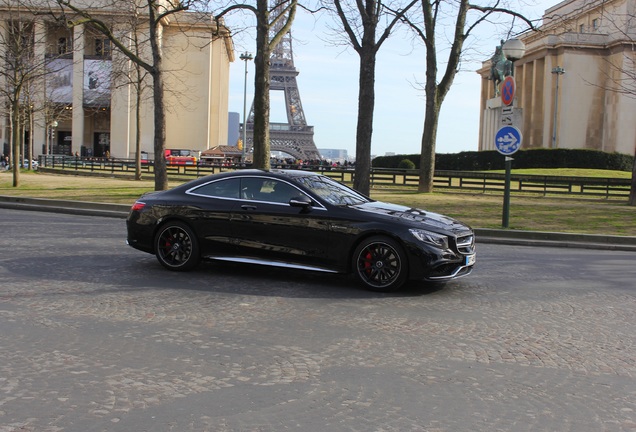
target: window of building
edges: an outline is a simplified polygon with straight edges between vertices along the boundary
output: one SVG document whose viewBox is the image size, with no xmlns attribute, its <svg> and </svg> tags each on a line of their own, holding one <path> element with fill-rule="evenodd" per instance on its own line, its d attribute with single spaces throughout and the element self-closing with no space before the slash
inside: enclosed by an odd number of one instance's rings
<svg viewBox="0 0 636 432">
<path fill-rule="evenodd" d="M 61 37 L 58 39 L 57 46 L 57 53 L 61 55 L 69 53 L 71 50 L 70 42 L 69 38 L 65 37 Z"/>
<path fill-rule="evenodd" d="M 8 37 L 4 37 L 3 42 L 4 48 L 7 52 L 7 58 L 13 60 L 23 58 L 25 59 L 33 53 L 34 41 L 33 25 L 15 20 L 9 23 L 8 32 Z"/>
<path fill-rule="evenodd" d="M 581 33 L 585 33 L 585 26 L 584 24 L 580 24 L 579 28 L 579 32 Z"/>
<path fill-rule="evenodd" d="M 595 32 L 596 31 L 599 29 L 600 24 L 600 20 L 597 18 L 596 18 L 592 20 L 592 28 Z"/>
<path fill-rule="evenodd" d="M 104 39 L 96 38 L 95 41 L 95 55 L 103 57 L 110 57 L 111 55 L 111 42 L 109 39 L 105 38 Z"/>
</svg>

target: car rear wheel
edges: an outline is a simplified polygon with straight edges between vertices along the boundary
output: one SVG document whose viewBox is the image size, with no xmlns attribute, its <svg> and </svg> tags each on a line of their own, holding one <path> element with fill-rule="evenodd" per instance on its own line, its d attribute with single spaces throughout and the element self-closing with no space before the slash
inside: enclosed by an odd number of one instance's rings
<svg viewBox="0 0 636 432">
<path fill-rule="evenodd" d="M 155 253 L 158 260 L 163 266 L 170 270 L 177 271 L 185 271 L 193 269 L 198 264 L 200 259 L 197 239 L 190 227 L 181 222 L 175 221 L 167 223 L 160 228 L 155 238 Z"/>
<path fill-rule="evenodd" d="M 388 292 L 397 290 L 405 283 L 408 277 L 408 265 L 406 257 L 402 247 L 395 241 L 387 237 L 377 236 L 364 240 L 356 249 L 353 256 L 353 264 L 355 273 L 360 282 L 368 289 L 376 291 Z"/>
</svg>

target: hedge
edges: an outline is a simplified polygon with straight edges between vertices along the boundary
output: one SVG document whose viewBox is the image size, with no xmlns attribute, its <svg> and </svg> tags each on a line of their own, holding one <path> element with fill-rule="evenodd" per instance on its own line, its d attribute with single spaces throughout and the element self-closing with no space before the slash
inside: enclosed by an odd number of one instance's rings
<svg viewBox="0 0 636 432">
<path fill-rule="evenodd" d="M 538 168 L 571 168 L 600 169 L 624 171 L 632 171 L 634 160 L 634 156 L 616 153 L 610 153 L 594 150 L 566 149 L 530 149 L 528 150 L 521 150 L 512 155 L 515 169 Z M 500 170 L 504 169 L 505 157 L 496 151 L 471 151 L 452 154 L 436 154 L 435 170 L 477 171 Z M 373 159 L 372 166 L 376 168 L 398 168 L 401 162 L 406 159 L 411 160 L 419 170 L 420 160 L 420 154 L 406 155 L 380 156 Z"/>
</svg>

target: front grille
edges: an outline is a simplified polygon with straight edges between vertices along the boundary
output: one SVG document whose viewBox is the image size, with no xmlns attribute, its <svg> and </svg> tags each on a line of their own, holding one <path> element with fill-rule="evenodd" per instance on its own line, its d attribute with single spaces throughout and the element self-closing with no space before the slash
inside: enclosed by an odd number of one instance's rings
<svg viewBox="0 0 636 432">
<path fill-rule="evenodd" d="M 474 253 L 475 238 L 474 234 L 468 234 L 470 235 L 461 236 L 457 238 L 457 243 L 458 251 L 463 254 L 470 254 Z"/>
<path fill-rule="evenodd" d="M 456 264 L 445 264 L 435 268 L 430 274 L 429 277 L 435 278 L 436 277 L 447 277 L 453 274 L 459 266 Z"/>
</svg>

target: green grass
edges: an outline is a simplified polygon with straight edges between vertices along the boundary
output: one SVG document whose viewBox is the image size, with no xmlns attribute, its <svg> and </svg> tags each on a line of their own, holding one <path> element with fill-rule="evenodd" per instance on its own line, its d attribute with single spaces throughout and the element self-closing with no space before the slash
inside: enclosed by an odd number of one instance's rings
<svg viewBox="0 0 636 432">
<path fill-rule="evenodd" d="M 523 230 L 636 236 L 636 207 L 630 207 L 624 202 L 616 201 L 580 199 L 561 196 L 562 197 L 513 196 L 511 198 L 509 228 Z M 374 199 L 425 209 L 457 218 L 475 227 L 484 228 L 502 228 L 503 195 L 485 194 L 441 193 L 428 194 L 406 193 L 389 193 L 371 193 Z"/>
<path fill-rule="evenodd" d="M 636 207 L 628 206 L 624 200 L 586 199 L 563 195 L 556 196 L 518 195 L 513 194 L 511 200 L 509 228 L 514 229 L 540 231 L 636 236 Z M 24 171 L 20 177 L 20 187 L 12 188 L 12 175 L 8 172 L 0 172 L 0 195 L 128 204 L 132 204 L 143 193 L 154 190 L 153 179 L 138 181 L 113 178 L 42 174 Z M 457 218 L 476 228 L 501 228 L 503 200 L 503 194 L 493 194 L 450 192 L 426 194 L 419 194 L 411 190 L 384 187 L 371 190 L 372 198 L 427 210 Z M 181 182 L 170 182 L 171 187 Z M 587 169 L 585 176 L 590 176 Z"/>
</svg>

